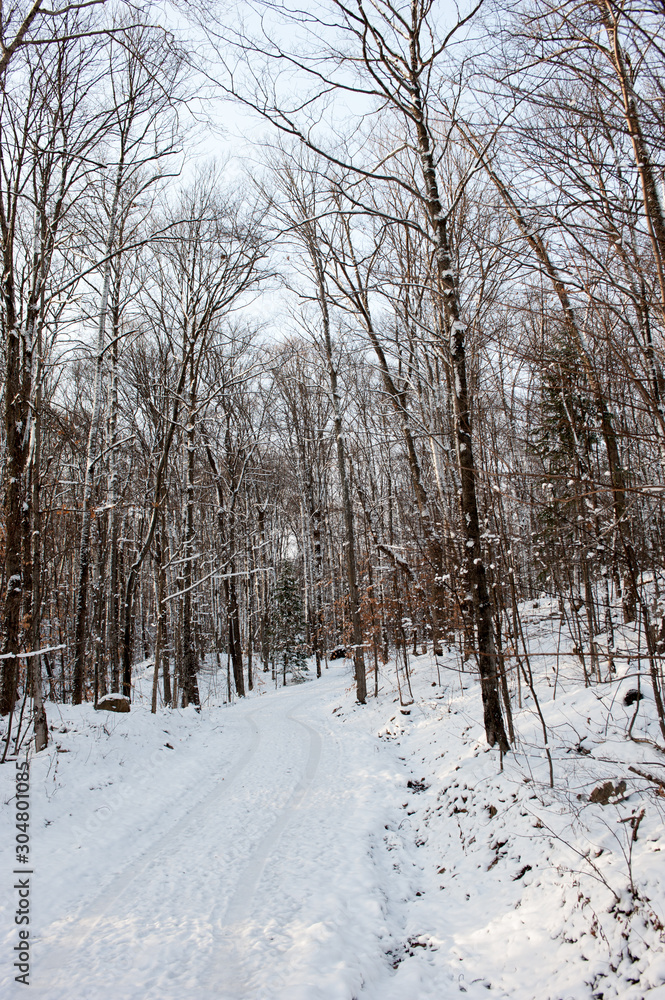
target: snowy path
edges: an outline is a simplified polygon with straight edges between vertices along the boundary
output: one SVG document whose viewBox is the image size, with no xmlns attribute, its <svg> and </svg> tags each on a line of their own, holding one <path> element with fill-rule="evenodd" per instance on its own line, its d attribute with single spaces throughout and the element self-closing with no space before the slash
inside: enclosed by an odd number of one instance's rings
<svg viewBox="0 0 665 1000">
<path fill-rule="evenodd" d="M 297 687 L 264 691 L 234 705 L 150 713 L 146 703 L 151 666 L 137 667 L 136 702 L 127 716 L 95 711 L 91 705 L 48 705 L 53 741 L 30 763 L 30 995 L 39 1000 L 457 1000 L 535 1000 L 665 1000 L 665 909 L 661 855 L 665 838 L 665 809 L 661 785 L 645 778 L 663 766 L 654 705 L 645 697 L 638 720 L 639 742 L 625 739 L 635 711 L 623 698 L 633 678 L 617 679 L 602 692 L 573 683 L 546 704 L 556 782 L 550 789 L 537 714 L 528 705 L 516 717 L 520 741 L 502 765 L 484 741 L 479 687 L 470 676 L 448 668 L 439 687 L 439 666 L 424 656 L 413 663 L 414 704 L 401 713 L 389 666 L 383 673 L 381 698 L 356 706 L 349 663 L 333 664 L 323 678 Z M 18 930 L 14 923 L 15 768 L 11 763 L 0 769 L 0 863 L 0 998 L 26 996 L 13 967 Z M 623 779 L 627 787 L 616 802 L 595 801 L 591 793 Z M 214 705 L 219 679 L 210 673 L 208 696 Z"/>
<path fill-rule="evenodd" d="M 181 798 L 165 796 L 161 821 L 141 823 L 141 802 L 134 803 L 137 835 L 131 849 L 135 855 L 95 895 L 92 891 L 52 920 L 36 943 L 32 995 L 49 1000 L 95 1000 L 112 995 L 115 1000 L 209 1000 L 352 1000 L 354 996 L 381 997 L 380 983 L 392 971 L 385 955 L 392 942 L 391 929 L 400 924 L 401 875 L 396 871 L 390 893 L 392 865 L 377 833 L 383 830 L 399 787 L 392 750 L 354 730 L 340 740 L 323 715 L 321 684 L 311 684 L 248 701 L 221 715 L 221 727 L 205 746 L 192 740 L 192 771 L 205 753 L 211 775 L 203 793 L 183 810 Z M 127 835 L 125 809 L 112 814 L 99 837 L 110 844 Z M 333 691 L 343 678 L 338 675 L 322 682 Z"/>
</svg>

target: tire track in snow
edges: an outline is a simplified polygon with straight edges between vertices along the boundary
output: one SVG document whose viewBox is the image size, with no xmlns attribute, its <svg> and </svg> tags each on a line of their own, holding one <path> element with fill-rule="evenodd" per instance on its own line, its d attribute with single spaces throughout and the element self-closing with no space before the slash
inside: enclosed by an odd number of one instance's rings
<svg viewBox="0 0 665 1000">
<path fill-rule="evenodd" d="M 305 729 L 309 735 L 309 751 L 302 776 L 277 818 L 255 847 L 250 861 L 242 873 L 218 927 L 225 942 L 214 954 L 207 976 L 208 988 L 215 993 L 221 988 L 223 992 L 217 994 L 221 999 L 238 1000 L 248 996 L 247 990 L 251 975 L 246 968 L 243 959 L 245 932 L 249 924 L 254 900 L 268 862 L 278 847 L 282 834 L 293 819 L 309 790 L 317 774 L 322 753 L 322 740 L 320 732 L 296 717 L 294 713 L 303 707 L 302 701 L 285 715 L 287 719 Z"/>
<path fill-rule="evenodd" d="M 102 920 L 111 914 L 113 905 L 126 891 L 129 886 L 136 880 L 181 838 L 191 826 L 201 822 L 212 805 L 225 797 L 241 776 L 258 751 L 262 736 L 251 712 L 244 717 L 250 727 L 251 733 L 247 750 L 240 755 L 240 762 L 233 765 L 230 776 L 222 775 L 216 779 L 211 789 L 205 792 L 195 805 L 155 842 L 151 843 L 139 857 L 133 861 L 102 890 L 96 900 L 54 935 L 54 940 L 43 937 L 41 943 L 46 945 L 47 951 L 40 957 L 39 966 L 34 982 L 34 989 L 45 989 L 49 973 L 62 970 L 62 950 L 73 953 L 88 940 Z"/>
<path fill-rule="evenodd" d="M 382 837 L 387 822 L 397 829 L 402 818 L 392 781 L 393 771 L 403 769 L 373 737 L 366 735 L 364 723 L 349 713 L 345 732 L 329 723 L 305 698 L 281 715 L 281 735 L 298 733 L 294 723 L 309 733 L 309 759 L 301 751 L 297 773 L 304 775 L 267 830 L 256 841 L 231 897 L 216 924 L 211 960 L 204 979 L 206 996 L 227 1000 L 341 1000 L 362 996 L 378 1000 L 396 973 L 391 961 L 405 940 L 407 884 L 403 873 L 393 869 L 394 857 L 386 852 Z M 271 774 L 276 783 L 281 782 L 281 771 L 290 763 L 279 754 L 278 765 Z M 297 718 L 298 713 L 314 721 L 314 728 Z M 312 758 L 314 743 L 320 762 Z"/>
<path fill-rule="evenodd" d="M 360 883 L 365 894 L 374 892 L 374 864 L 364 848 L 365 821 L 359 822 L 353 834 L 338 825 L 359 809 L 349 776 L 359 763 L 354 741 L 342 740 L 314 707 L 321 693 L 313 688 L 309 691 L 286 690 L 281 697 L 237 707 L 253 733 L 231 759 L 237 771 L 220 784 L 208 782 L 208 791 L 185 817 L 152 842 L 91 901 L 79 906 L 79 915 L 40 940 L 48 954 L 36 956 L 34 991 L 39 1000 L 102 1000 L 110 992 L 119 1000 L 313 1000 L 313 996 L 334 1000 L 359 995 L 364 976 L 340 969 L 341 955 L 355 956 L 357 930 L 361 934 L 362 954 L 352 959 L 354 965 L 375 969 L 378 943 L 363 904 L 361 921 L 350 903 Z M 339 991 L 351 974 L 354 991 Z"/>
<path fill-rule="evenodd" d="M 303 776 L 296 786 L 292 795 L 282 810 L 278 818 L 256 847 L 251 861 L 245 870 L 228 905 L 223 921 L 224 926 L 240 922 L 250 916 L 252 903 L 267 861 L 278 845 L 281 835 L 301 803 L 315 778 L 321 757 L 322 741 L 319 732 L 312 727 L 298 719 L 290 712 L 286 717 L 291 721 L 303 727 L 309 732 L 310 740 L 309 753 Z"/>
</svg>

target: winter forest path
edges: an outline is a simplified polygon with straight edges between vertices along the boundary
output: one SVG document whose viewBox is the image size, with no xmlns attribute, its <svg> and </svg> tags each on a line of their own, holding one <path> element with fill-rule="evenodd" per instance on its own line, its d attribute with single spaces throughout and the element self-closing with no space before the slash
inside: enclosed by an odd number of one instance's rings
<svg viewBox="0 0 665 1000">
<path fill-rule="evenodd" d="M 31 995 L 46 1000 L 213 1000 L 341 1000 L 382 995 L 375 989 L 392 971 L 387 957 L 408 886 L 380 839 L 399 785 L 394 754 L 350 725 L 347 733 L 331 725 L 329 699 L 321 697 L 325 686 L 331 695 L 344 679 L 338 674 L 319 682 L 249 700 L 222 712 L 214 744 L 192 741 L 191 754 L 209 754 L 209 782 L 186 803 L 165 793 L 160 822 L 142 828 L 139 802 L 130 859 L 96 894 L 91 892 L 42 929 L 35 946 Z M 116 837 L 127 837 L 127 816 L 114 812 L 99 835 L 110 842 Z"/>
</svg>

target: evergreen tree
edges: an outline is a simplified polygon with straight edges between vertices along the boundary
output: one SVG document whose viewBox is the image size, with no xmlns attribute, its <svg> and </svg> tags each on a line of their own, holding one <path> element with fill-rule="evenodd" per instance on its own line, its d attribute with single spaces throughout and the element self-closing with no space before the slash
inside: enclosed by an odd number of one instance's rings
<svg viewBox="0 0 665 1000">
<path fill-rule="evenodd" d="M 306 670 L 305 620 L 301 593 L 292 562 L 287 560 L 282 565 L 275 587 L 271 621 L 271 638 L 273 651 L 282 662 L 283 682 L 285 686 L 287 672 L 291 672 L 294 682 L 302 681 Z"/>
<path fill-rule="evenodd" d="M 594 426 L 594 404 L 574 347 L 558 337 L 545 357 L 540 376 L 539 401 L 536 423 L 530 434 L 530 449 L 541 458 L 543 466 L 542 494 L 537 515 L 541 528 L 539 543 L 534 555 L 542 568 L 539 578 L 540 586 L 545 583 L 555 564 L 561 565 L 581 546 L 581 535 L 589 534 L 586 518 L 581 518 L 580 502 L 571 502 L 571 496 L 583 496 L 587 489 L 593 457 L 593 447 L 597 444 L 598 435 Z M 591 541 L 585 538 L 587 548 Z"/>
</svg>

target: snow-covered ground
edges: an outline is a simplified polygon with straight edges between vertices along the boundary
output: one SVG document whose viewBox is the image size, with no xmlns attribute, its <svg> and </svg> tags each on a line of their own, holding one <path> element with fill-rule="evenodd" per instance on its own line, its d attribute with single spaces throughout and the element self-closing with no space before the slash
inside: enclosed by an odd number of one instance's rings
<svg viewBox="0 0 665 1000">
<path fill-rule="evenodd" d="M 584 689 L 578 658 L 565 654 L 554 609 L 542 602 L 527 621 L 532 650 L 560 648 L 559 660 L 533 658 L 556 779 L 551 789 L 541 725 L 526 687 L 522 687 L 523 710 L 515 713 L 518 747 L 502 761 L 484 745 L 479 690 L 471 673 L 459 673 L 454 655 L 435 665 L 429 655 L 411 658 L 415 703 L 402 710 L 395 693 L 391 663 L 382 668 L 380 698 L 356 706 L 349 662 L 332 663 L 322 679 L 276 691 L 265 681 L 255 695 L 231 706 L 219 706 L 211 696 L 202 710 L 149 713 L 139 677 L 136 702 L 127 716 L 95 711 L 89 706 L 47 706 L 54 742 L 31 762 L 31 964 L 29 993 L 13 981 L 14 915 L 14 764 L 0 768 L 2 802 L 1 997 L 26 995 L 45 1000 L 440 1000 L 457 997 L 521 1000 L 665 999 L 664 788 L 629 769 L 665 779 L 652 699 L 645 679 L 630 741 L 626 736 L 636 705 L 624 705 L 625 692 L 636 685 L 634 663 L 620 662 L 625 677 Z M 614 794 L 592 793 L 609 780 Z"/>
</svg>

